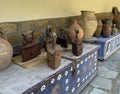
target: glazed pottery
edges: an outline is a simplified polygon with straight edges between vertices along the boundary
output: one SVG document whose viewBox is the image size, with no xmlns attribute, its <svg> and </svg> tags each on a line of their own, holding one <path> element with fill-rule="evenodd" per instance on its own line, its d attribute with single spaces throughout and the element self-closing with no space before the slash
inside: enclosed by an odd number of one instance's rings
<svg viewBox="0 0 120 94">
<path fill-rule="evenodd" d="M 81 25 L 82 26 L 84 33 L 84 39 L 88 39 L 92 37 L 97 27 L 97 21 L 95 16 L 95 12 L 93 11 L 81 11 L 81 18 L 82 16 Z"/>
</svg>

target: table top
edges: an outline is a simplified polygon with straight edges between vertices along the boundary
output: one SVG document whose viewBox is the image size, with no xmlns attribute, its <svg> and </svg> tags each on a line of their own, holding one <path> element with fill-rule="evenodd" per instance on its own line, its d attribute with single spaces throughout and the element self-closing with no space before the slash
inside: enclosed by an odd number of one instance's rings
<svg viewBox="0 0 120 94">
<path fill-rule="evenodd" d="M 13 63 L 11 63 L 11 65 L 5 70 L 0 72 L 0 94 L 20 94 L 24 92 L 26 90 L 40 82 L 45 79 L 54 74 L 62 69 L 66 66 L 67 66 L 72 63 L 72 61 L 65 59 L 62 58 L 61 60 L 61 64 L 60 65 L 56 70 L 52 70 L 52 69 L 48 67 L 46 62 L 42 64 L 39 65 L 39 66 L 29 69 L 25 69 Z M 89 44 L 83 44 L 83 51 L 82 55 L 87 54 L 90 51 L 98 47 L 97 45 Z M 72 57 L 78 58 L 77 57 L 72 55 L 72 52 L 68 52 L 71 53 Z M 78 55 L 79 59 L 81 56 L 81 55 L 79 57 Z M 66 51 L 65 53 L 67 53 Z"/>
<path fill-rule="evenodd" d="M 98 49 L 100 47 L 98 45 L 90 44 L 83 43 L 83 50 L 81 55 L 77 56 L 73 55 L 72 51 L 71 50 L 67 51 L 65 51 L 63 52 L 62 57 L 66 58 L 70 59 L 69 58 L 77 60 L 81 58 L 81 57 L 85 55 L 89 52 L 93 50 Z"/>
<path fill-rule="evenodd" d="M 112 35 L 110 36 L 106 38 L 107 37 L 102 37 L 102 36 L 98 38 L 97 38 L 96 42 L 107 42 L 109 40 L 110 41 L 113 37 L 114 39 L 115 35 Z M 120 35 L 120 34 L 119 32 L 116 36 Z"/>
</svg>

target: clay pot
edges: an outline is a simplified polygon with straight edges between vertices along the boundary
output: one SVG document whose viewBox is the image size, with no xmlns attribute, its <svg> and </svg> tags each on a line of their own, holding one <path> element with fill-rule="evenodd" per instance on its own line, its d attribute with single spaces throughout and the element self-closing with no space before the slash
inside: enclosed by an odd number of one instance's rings
<svg viewBox="0 0 120 94">
<path fill-rule="evenodd" d="M 102 33 L 103 37 L 109 37 L 111 35 L 111 31 L 112 21 L 109 19 L 103 19 L 102 22 L 103 22 L 103 26 Z"/>
<path fill-rule="evenodd" d="M 9 42 L 7 40 L 0 38 L 0 70 L 2 70 L 9 66 L 9 65 L 11 62 L 13 53 L 13 49 Z"/>
<path fill-rule="evenodd" d="M 99 37 L 101 36 L 102 29 L 103 25 L 101 19 L 98 19 L 97 22 L 98 23 L 97 28 L 94 34 L 94 36 L 98 38 Z"/>
<path fill-rule="evenodd" d="M 116 26 L 118 29 L 119 31 L 120 29 L 120 15 L 119 11 L 117 7 L 113 7 L 112 10 L 113 16 L 114 14 L 113 20 L 113 24 L 116 24 Z"/>
<path fill-rule="evenodd" d="M 75 20 L 73 24 L 69 27 L 68 37 L 70 38 L 70 43 L 72 43 L 72 41 L 76 40 L 76 35 L 75 30 L 79 31 L 78 32 L 77 37 L 77 39 L 82 39 L 84 34 L 83 31 L 83 30 L 77 22 L 77 20 Z"/>
<path fill-rule="evenodd" d="M 88 39 L 92 37 L 97 27 L 97 22 L 94 11 L 81 11 L 81 18 L 82 16 L 81 25 L 82 26 L 84 33 L 84 39 Z"/>
</svg>

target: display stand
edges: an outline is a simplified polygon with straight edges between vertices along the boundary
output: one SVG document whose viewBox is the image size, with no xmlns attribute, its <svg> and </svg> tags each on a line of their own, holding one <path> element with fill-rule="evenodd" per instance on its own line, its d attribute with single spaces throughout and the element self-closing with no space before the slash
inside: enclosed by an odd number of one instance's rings
<svg viewBox="0 0 120 94">
<path fill-rule="evenodd" d="M 79 56 L 74 56 L 71 50 L 67 50 L 62 53 L 62 57 L 60 66 L 55 70 L 52 70 L 52 69 L 48 67 L 46 62 L 38 66 L 31 69 L 24 69 L 19 66 L 12 64 L 6 71 L 0 72 L 0 78 L 1 76 L 0 85 L 0 93 L 5 94 L 46 94 L 77 94 L 96 76 L 98 71 L 97 64 L 97 53 L 99 46 L 95 45 L 87 44 L 83 44 L 83 53 Z"/>
<path fill-rule="evenodd" d="M 111 56 L 112 54 L 120 48 L 120 33 L 119 33 L 115 36 L 111 35 L 111 36 L 107 38 L 103 37 L 96 38 L 98 39 L 93 43 L 99 45 L 100 45 L 100 49 L 98 51 L 98 59 L 100 60 L 104 60 Z"/>
</svg>

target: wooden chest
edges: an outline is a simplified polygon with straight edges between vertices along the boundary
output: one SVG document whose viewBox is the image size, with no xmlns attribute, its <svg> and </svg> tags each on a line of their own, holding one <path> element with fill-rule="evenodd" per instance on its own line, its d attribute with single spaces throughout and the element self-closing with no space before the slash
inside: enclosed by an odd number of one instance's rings
<svg viewBox="0 0 120 94">
<path fill-rule="evenodd" d="M 116 36 L 112 35 L 107 38 L 101 37 L 97 38 L 97 40 L 93 43 L 99 45 L 100 45 L 100 49 L 98 51 L 98 59 L 103 60 L 107 59 L 109 56 L 110 56 L 116 51 L 120 48 L 120 34 L 119 32 Z"/>
<path fill-rule="evenodd" d="M 46 70 L 49 69 L 49 71 L 46 71 L 46 74 L 43 75 L 44 72 L 45 74 L 45 71 L 43 69 L 43 72 L 41 73 L 43 76 L 49 74 L 49 77 L 47 78 L 43 78 L 45 79 L 41 81 L 37 84 L 31 88 L 27 90 L 23 93 L 22 94 L 55 94 L 79 94 L 82 89 L 96 76 L 98 71 L 97 62 L 97 53 L 99 46 L 95 45 L 87 44 L 83 44 L 83 52 L 80 56 L 76 56 L 72 54 L 72 51 L 67 51 L 63 52 L 62 58 L 63 57 L 67 59 L 61 59 L 61 64 L 59 68 L 53 71 L 52 69 L 51 71 L 47 66 L 46 69 Z M 54 71 L 54 74 L 50 75 L 50 73 L 53 73 Z M 41 76 L 40 78 L 42 78 Z M 64 65 L 65 64 L 67 65 Z"/>
<path fill-rule="evenodd" d="M 33 42 L 32 43 L 27 45 L 23 45 L 21 48 L 22 56 L 22 61 L 24 62 L 32 59 L 39 55 L 41 53 L 40 49 L 40 45 L 39 42 L 35 42 L 37 41 Z"/>
</svg>

